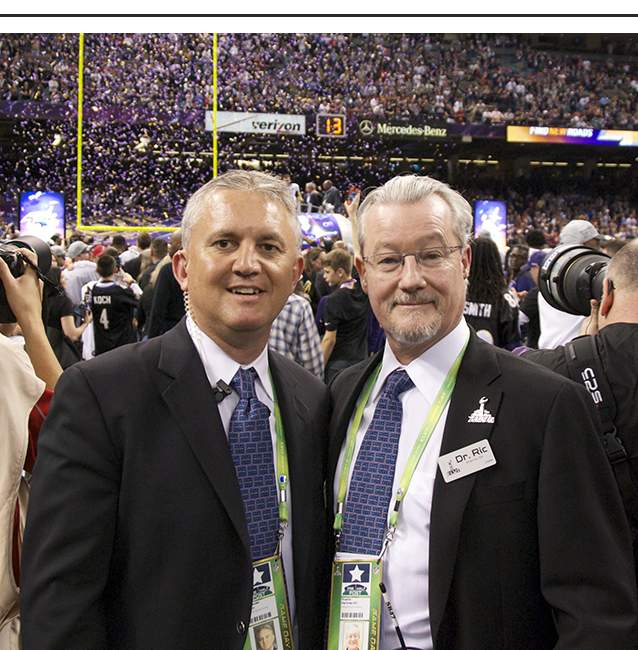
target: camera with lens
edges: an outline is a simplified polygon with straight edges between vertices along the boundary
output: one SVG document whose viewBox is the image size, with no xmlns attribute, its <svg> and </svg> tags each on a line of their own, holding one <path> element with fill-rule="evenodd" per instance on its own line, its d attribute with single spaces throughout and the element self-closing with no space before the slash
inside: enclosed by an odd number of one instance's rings
<svg viewBox="0 0 638 650">
<path fill-rule="evenodd" d="M 588 316 L 591 310 L 590 299 L 600 300 L 602 296 L 604 278 L 606 277 L 610 257 L 602 252 L 580 245 L 563 245 L 555 248 L 545 259 L 541 268 L 539 278 L 539 292 L 551 306 L 561 311 L 574 315 Z"/>
<path fill-rule="evenodd" d="M 30 263 L 20 254 L 20 249 L 29 249 L 37 254 L 37 268 L 41 276 L 47 273 L 51 265 L 51 252 L 47 243 L 35 236 L 25 236 L 0 243 L 0 257 L 7 265 L 13 277 L 17 278 L 23 275 Z M 0 323 L 15 323 L 16 319 L 8 304 L 4 287 L 0 281 Z"/>
</svg>

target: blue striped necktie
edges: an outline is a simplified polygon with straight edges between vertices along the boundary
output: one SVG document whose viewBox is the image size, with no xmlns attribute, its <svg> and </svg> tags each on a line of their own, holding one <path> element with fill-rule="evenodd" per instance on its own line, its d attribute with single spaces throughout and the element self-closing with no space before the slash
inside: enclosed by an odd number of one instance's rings
<svg viewBox="0 0 638 650">
<path fill-rule="evenodd" d="M 402 421 L 402 409 L 400 394 L 415 386 L 405 370 L 397 369 L 388 376 L 375 410 L 373 418 L 366 432 L 357 457 L 349 486 L 345 507 L 343 528 L 338 551 L 360 554 L 379 555 L 381 550 L 387 524 L 388 510 L 391 496 Z"/>
<path fill-rule="evenodd" d="M 254 368 L 244 369 L 240 368 L 231 381 L 231 386 L 239 395 L 240 399 L 231 417 L 228 438 L 231 455 L 234 463 L 242 497 L 250 540 L 252 560 L 258 560 L 273 555 L 276 549 L 278 538 L 278 502 L 273 461 L 273 452 L 268 407 L 257 399 L 254 383 L 257 375 Z"/>
</svg>

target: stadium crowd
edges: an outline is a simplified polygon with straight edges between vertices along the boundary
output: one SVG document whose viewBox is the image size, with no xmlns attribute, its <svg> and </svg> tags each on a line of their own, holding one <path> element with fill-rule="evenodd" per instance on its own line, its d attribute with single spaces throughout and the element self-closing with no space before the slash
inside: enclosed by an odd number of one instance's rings
<svg viewBox="0 0 638 650">
<path fill-rule="evenodd" d="M 591 59 L 586 56 L 537 51 L 518 35 L 324 34 L 270 35 L 232 34 L 220 40 L 221 105 L 225 110 L 250 109 L 263 112 L 345 112 L 365 117 L 406 118 L 420 117 L 429 120 L 499 124 L 541 124 L 553 126 L 590 126 L 594 128 L 633 128 L 636 124 L 638 74 L 635 61 L 622 63 L 619 70 L 612 58 Z"/>
<path fill-rule="evenodd" d="M 219 39 L 220 88 L 219 107 L 224 110 L 306 113 L 345 111 L 352 115 L 498 124 L 523 124 L 632 129 L 637 125 L 638 69 L 634 58 L 614 55 L 587 55 L 538 50 L 521 35 L 370 34 L 222 34 Z M 91 111 L 107 108 L 141 112 L 169 121 L 190 110 L 212 105 L 212 36 L 208 34 L 102 34 L 85 38 L 85 81 Z M 0 36 L 0 101 L 40 101 L 67 104 L 69 112 L 74 110 L 78 37 L 74 35 L 23 35 Z"/>
<path fill-rule="evenodd" d="M 543 124 L 630 128 L 635 124 L 638 75 L 633 56 L 589 55 L 542 51 L 519 35 L 277 34 L 224 34 L 219 37 L 219 108 L 225 110 L 285 111 L 311 115 L 320 110 L 345 110 L 348 115 L 414 117 L 444 121 Z M 208 34 L 94 34 L 85 36 L 82 222 L 124 225 L 178 224 L 185 196 L 211 176 L 211 134 L 205 131 L 201 113 L 212 101 L 212 36 Z M 6 181 L 0 189 L 0 219 L 15 213 L 20 188 L 57 190 L 65 195 L 68 214 L 75 213 L 77 68 L 78 35 L 50 34 L 5 34 L 0 36 L 0 114 L 13 118 L 10 126 L 13 155 L 0 160 L 0 172 Z M 582 190 L 577 204 L 552 186 L 541 186 L 511 205 L 516 232 L 541 225 L 553 231 L 556 219 L 586 214 L 605 233 L 631 234 L 631 215 L 627 215 L 622 193 L 611 204 L 599 189 Z M 350 186 L 361 188 L 378 186 L 401 169 L 390 158 L 401 155 L 401 143 L 394 146 L 359 137 L 352 145 L 361 160 L 336 165 L 329 173 L 346 199 Z M 287 158 L 284 165 L 302 189 L 308 181 L 321 185 L 326 175 L 324 159 L 339 152 L 340 144 L 307 135 L 280 144 L 305 153 Z M 237 156 L 261 152 L 276 136 L 259 139 L 246 134 L 224 134 L 221 139 L 220 170 L 238 167 Z M 452 182 L 470 199 L 489 194 L 484 181 L 473 186 L 465 176 Z M 447 166 L 443 163 L 425 172 L 447 182 Z M 511 187 L 493 195 L 507 200 Z"/>
</svg>

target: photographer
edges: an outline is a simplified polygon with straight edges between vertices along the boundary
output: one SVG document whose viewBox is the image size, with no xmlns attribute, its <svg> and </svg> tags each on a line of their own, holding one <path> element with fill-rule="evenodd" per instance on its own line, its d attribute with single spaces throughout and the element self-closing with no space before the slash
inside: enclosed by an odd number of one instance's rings
<svg viewBox="0 0 638 650">
<path fill-rule="evenodd" d="M 634 556 L 638 563 L 638 519 L 636 510 L 638 479 L 638 411 L 635 406 L 635 400 L 638 393 L 638 241 L 633 241 L 622 248 L 609 262 L 600 301 L 591 300 L 592 314 L 583 324 L 581 334 L 591 335 L 604 377 L 596 376 L 595 365 L 584 369 L 579 377 L 570 372 L 570 344 L 549 350 L 536 350 L 523 352 L 525 358 L 541 364 L 565 376 L 590 382 L 586 386 L 598 406 L 602 418 L 610 414 L 618 436 L 626 451 L 626 458 L 618 451 L 617 460 L 611 458 L 634 536 Z M 611 393 L 609 399 L 603 389 L 605 378 Z"/>
<path fill-rule="evenodd" d="M 47 317 L 46 321 L 48 338 L 55 353 L 63 369 L 81 360 L 80 348 L 77 344 L 91 321 L 91 312 L 87 309 L 83 314 L 83 318 L 79 325 L 76 325 L 74 310 L 71 301 L 64 291 L 56 292 L 56 287 L 65 288 L 65 280 L 61 273 L 61 269 L 53 266 L 46 275 L 53 285 L 46 293 L 46 309 Z"/>
<path fill-rule="evenodd" d="M 34 463 L 37 434 L 47 412 L 54 388 L 62 370 L 48 341 L 42 317 L 42 301 L 41 286 L 34 268 L 28 265 L 23 274 L 16 278 L 11 273 L 4 259 L 0 258 L 0 278 L 6 294 L 6 302 L 15 316 L 25 341 L 25 350 L 5 336 L 14 334 L 17 327 L 14 323 L 3 323 L 0 327 L 0 374 L 3 378 L 3 388 L 0 394 L 0 543 L 0 648 L 18 647 L 19 625 L 18 611 L 19 553 L 26 512 L 27 485 L 22 475 L 22 467 L 29 473 Z M 18 253 L 35 265 L 38 257 L 32 251 L 23 249 Z"/>
</svg>

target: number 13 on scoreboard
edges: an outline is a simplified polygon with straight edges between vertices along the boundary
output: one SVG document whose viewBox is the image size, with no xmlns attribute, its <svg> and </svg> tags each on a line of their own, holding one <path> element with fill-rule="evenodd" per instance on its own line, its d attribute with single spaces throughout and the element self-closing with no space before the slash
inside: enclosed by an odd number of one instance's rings
<svg viewBox="0 0 638 650">
<path fill-rule="evenodd" d="M 343 114 L 325 114 L 321 113 L 316 115 L 316 133 L 318 137 L 346 137 L 346 116 Z"/>
</svg>

